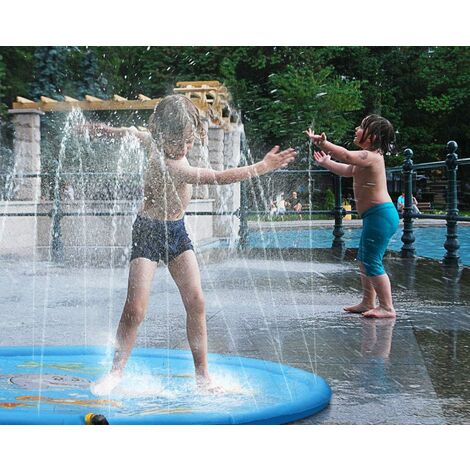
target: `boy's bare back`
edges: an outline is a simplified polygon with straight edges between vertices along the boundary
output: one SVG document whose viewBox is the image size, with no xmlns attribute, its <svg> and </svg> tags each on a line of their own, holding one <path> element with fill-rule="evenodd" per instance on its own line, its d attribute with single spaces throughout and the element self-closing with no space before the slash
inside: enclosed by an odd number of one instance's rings
<svg viewBox="0 0 470 470">
<path fill-rule="evenodd" d="M 363 150 L 365 158 L 371 159 L 369 166 L 359 166 L 355 165 L 352 170 L 353 182 L 353 187 L 357 211 L 361 214 L 375 205 L 392 201 L 388 193 L 387 186 L 384 157 L 378 152 L 374 152 Z"/>
</svg>

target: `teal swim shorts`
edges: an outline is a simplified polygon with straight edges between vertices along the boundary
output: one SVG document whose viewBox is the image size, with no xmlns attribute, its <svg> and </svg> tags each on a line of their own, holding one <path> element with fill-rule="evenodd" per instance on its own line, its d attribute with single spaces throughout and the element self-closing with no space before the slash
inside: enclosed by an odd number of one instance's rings
<svg viewBox="0 0 470 470">
<path fill-rule="evenodd" d="M 363 263 L 367 276 L 376 276 L 386 274 L 382 262 L 386 249 L 391 238 L 397 230 L 399 222 L 399 215 L 393 203 L 387 202 L 371 207 L 362 214 L 363 224 L 363 228 L 359 245 L 357 259 Z"/>
</svg>

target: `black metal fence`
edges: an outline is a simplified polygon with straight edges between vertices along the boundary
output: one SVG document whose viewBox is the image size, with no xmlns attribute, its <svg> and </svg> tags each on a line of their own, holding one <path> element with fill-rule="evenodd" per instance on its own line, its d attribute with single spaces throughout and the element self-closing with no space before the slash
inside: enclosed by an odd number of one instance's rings
<svg viewBox="0 0 470 470">
<path fill-rule="evenodd" d="M 459 216 L 458 202 L 457 173 L 459 166 L 470 165 L 470 158 L 459 159 L 456 152 L 458 147 L 456 142 L 450 141 L 447 145 L 447 160 L 418 164 L 413 164 L 413 151 L 409 149 L 404 150 L 405 162 L 401 167 L 395 167 L 385 170 L 390 174 L 401 174 L 403 181 L 405 199 L 403 211 L 400 215 L 403 220 L 403 227 L 401 256 L 405 258 L 412 258 L 416 256 L 414 244 L 415 239 L 413 224 L 413 219 L 433 219 L 446 221 L 446 238 L 444 245 L 446 252 L 442 262 L 447 265 L 460 265 L 458 233 L 457 234 L 458 221 L 470 222 L 470 217 Z M 425 213 L 416 213 L 413 209 L 413 179 L 417 170 L 431 169 L 446 168 L 447 179 L 446 213 L 441 215 Z M 344 216 L 348 214 L 357 214 L 357 211 L 349 211 L 344 209 L 343 204 L 342 177 L 333 174 L 334 199 L 335 201 L 333 210 L 313 210 L 310 202 L 308 210 L 295 211 L 291 210 L 284 213 L 288 215 L 304 215 L 327 214 L 334 217 L 334 228 L 332 234 L 332 249 L 341 254 L 345 249 L 343 222 Z M 242 182 L 240 216 L 241 220 L 240 229 L 240 247 L 248 247 L 248 216 L 266 214 L 266 211 L 256 211 L 248 209 L 247 182 Z M 280 170 L 276 173 L 291 174 L 295 172 L 307 174 L 309 181 L 309 186 L 314 175 L 319 173 L 330 174 L 328 170 Z"/>
<path fill-rule="evenodd" d="M 455 141 L 450 141 L 447 145 L 447 158 L 443 161 L 419 164 L 414 164 L 412 160 L 413 154 L 411 148 L 404 151 L 405 161 L 401 167 L 395 167 L 387 169 L 388 174 L 401 174 L 403 179 L 405 198 L 404 208 L 401 216 L 404 222 L 403 227 L 401 256 L 405 258 L 415 258 L 413 219 L 430 219 L 445 220 L 447 228 L 444 245 L 446 252 L 443 261 L 446 265 L 459 265 L 460 261 L 458 235 L 457 230 L 459 221 L 470 222 L 470 217 L 459 217 L 457 190 L 457 172 L 459 166 L 470 165 L 470 158 L 459 159 L 456 152 L 458 147 Z M 447 178 L 447 195 L 446 199 L 447 209 L 444 215 L 416 213 L 413 210 L 413 178 L 416 170 L 442 168 L 446 168 Z M 328 171 L 320 169 L 308 170 L 278 170 L 275 175 L 285 175 L 304 174 L 308 176 L 309 198 L 308 210 L 294 211 L 286 211 L 286 215 L 311 215 L 319 214 L 328 215 L 334 217 L 334 226 L 332 234 L 332 249 L 339 253 L 344 252 L 345 248 L 343 224 L 343 217 L 348 214 L 357 214 L 357 211 L 344 209 L 343 204 L 342 177 L 333 174 L 334 206 L 332 210 L 313 210 L 312 196 L 313 177 L 317 174 L 332 174 Z M 51 246 L 52 260 L 60 262 L 64 257 L 64 250 L 61 232 L 61 219 L 66 216 L 124 216 L 135 215 L 130 211 L 64 211 L 61 201 L 61 195 L 56 187 L 52 204 L 52 209 L 46 212 L 8 212 L 0 213 L 0 217 L 45 216 L 52 218 L 52 231 Z M 269 214 L 269 210 L 251 210 L 248 205 L 247 181 L 241 183 L 241 195 L 240 208 L 233 212 L 203 211 L 187 211 L 187 216 L 218 215 L 232 215 L 240 218 L 239 245 L 242 249 L 248 247 L 248 217 L 252 215 L 265 216 Z M 43 177 L 43 173 L 21 175 L 21 177 Z M 62 173 L 60 178 L 66 178 L 74 174 Z M 12 175 L 2 175 L 5 177 L 12 178 Z M 117 177 L 116 173 L 108 176 Z M 134 176 L 140 175 L 127 175 L 128 178 Z"/>
</svg>

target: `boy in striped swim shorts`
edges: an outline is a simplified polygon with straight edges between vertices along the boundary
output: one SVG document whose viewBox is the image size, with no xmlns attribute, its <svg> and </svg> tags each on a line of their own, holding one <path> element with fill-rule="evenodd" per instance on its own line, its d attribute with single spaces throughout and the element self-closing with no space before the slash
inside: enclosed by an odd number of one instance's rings
<svg viewBox="0 0 470 470">
<path fill-rule="evenodd" d="M 353 178 L 353 186 L 357 210 L 363 221 L 363 228 L 357 257 L 360 266 L 363 297 L 359 304 L 343 308 L 348 312 L 361 314 L 365 317 L 376 318 L 396 318 L 396 313 L 392 301 L 391 284 L 382 262 L 384 254 L 388 244 L 398 227 L 399 216 L 387 189 L 384 154 L 391 150 L 394 142 L 394 128 L 388 120 L 378 115 L 368 115 L 356 129 L 354 143 L 362 150 L 350 151 L 328 141 L 325 133 L 317 134 L 309 128 L 306 133 L 313 143 L 320 147 L 320 151 L 314 151 L 314 158 L 319 165 L 340 176 Z M 377 298 L 379 305 L 375 306 Z"/>
</svg>

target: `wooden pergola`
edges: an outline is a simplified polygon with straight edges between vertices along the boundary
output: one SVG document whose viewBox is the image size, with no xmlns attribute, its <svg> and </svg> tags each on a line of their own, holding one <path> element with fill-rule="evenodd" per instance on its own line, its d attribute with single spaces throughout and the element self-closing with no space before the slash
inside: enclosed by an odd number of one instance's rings
<svg viewBox="0 0 470 470">
<path fill-rule="evenodd" d="M 152 110 L 163 98 L 152 98 L 139 94 L 137 100 L 131 100 L 115 94 L 111 100 L 104 100 L 87 94 L 84 100 L 79 100 L 65 95 L 63 101 L 56 100 L 42 95 L 37 102 L 18 96 L 13 105 L 13 109 L 22 110 L 32 109 L 47 112 L 68 112 L 78 108 L 84 111 L 140 110 Z M 229 125 L 231 117 L 231 109 L 229 105 L 229 93 L 226 87 L 217 81 L 185 81 L 176 83 L 173 93 L 182 94 L 191 99 L 205 117 L 211 120 L 214 124 L 223 125 Z"/>
</svg>

